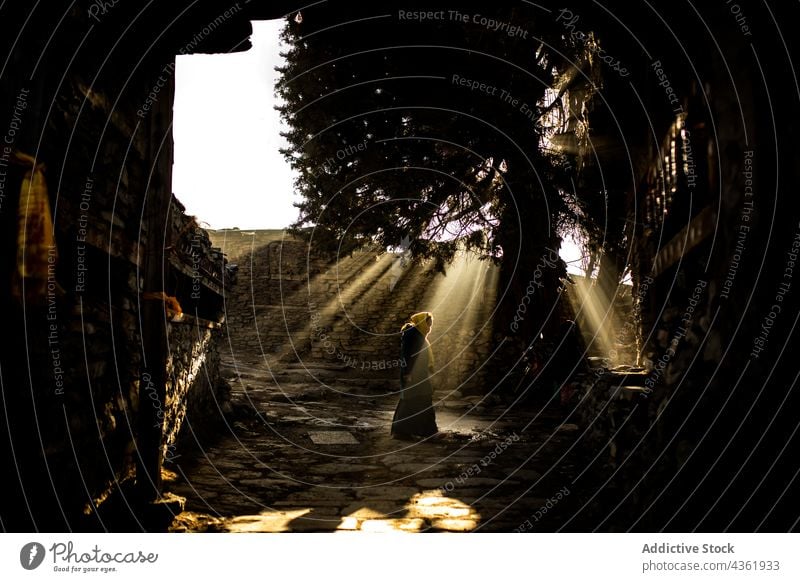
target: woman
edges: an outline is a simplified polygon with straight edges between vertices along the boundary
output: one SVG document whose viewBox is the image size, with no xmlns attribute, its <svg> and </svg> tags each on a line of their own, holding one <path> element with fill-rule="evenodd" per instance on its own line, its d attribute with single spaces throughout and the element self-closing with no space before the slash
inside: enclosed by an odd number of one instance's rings
<svg viewBox="0 0 800 582">
<path fill-rule="evenodd" d="M 412 315 L 409 321 L 401 328 L 401 396 L 394 415 L 391 432 L 395 438 L 426 438 L 438 433 L 432 401 L 433 391 L 429 375 L 433 367 L 433 357 L 427 336 L 431 330 L 433 318 L 431 312 L 421 312 Z"/>
</svg>

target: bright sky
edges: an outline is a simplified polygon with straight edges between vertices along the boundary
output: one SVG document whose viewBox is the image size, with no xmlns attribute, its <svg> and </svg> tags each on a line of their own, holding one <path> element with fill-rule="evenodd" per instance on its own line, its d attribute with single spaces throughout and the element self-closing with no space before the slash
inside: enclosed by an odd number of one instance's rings
<svg viewBox="0 0 800 582">
<path fill-rule="evenodd" d="M 281 125 L 273 89 L 278 74 L 273 69 L 281 63 L 279 41 L 280 20 L 253 23 L 252 49 L 243 53 L 177 56 L 174 112 L 174 130 L 175 152 L 173 178 L 173 191 L 189 213 L 211 228 L 274 229 L 287 227 L 297 217 L 297 209 L 293 207 L 293 178 L 291 170 L 278 150 L 286 144 L 279 134 Z"/>
<path fill-rule="evenodd" d="M 196 216 L 207 228 L 276 229 L 285 228 L 297 218 L 297 209 L 291 204 L 298 199 L 293 193 L 293 173 L 278 150 L 286 145 L 280 134 L 282 126 L 278 112 L 273 107 L 278 103 L 273 91 L 277 75 L 274 68 L 281 64 L 279 35 L 282 20 L 253 22 L 252 49 L 246 53 L 177 56 L 174 120 L 175 159 L 173 173 L 173 192 L 186 207 L 188 214 Z M 581 252 L 573 240 L 565 239 L 560 256 L 568 263 L 570 273 L 582 274 L 579 260 Z"/>
</svg>

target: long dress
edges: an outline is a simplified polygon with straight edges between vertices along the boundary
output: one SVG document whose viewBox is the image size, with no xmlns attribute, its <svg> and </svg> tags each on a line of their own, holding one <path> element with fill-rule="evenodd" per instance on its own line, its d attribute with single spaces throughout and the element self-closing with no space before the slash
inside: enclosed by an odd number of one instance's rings
<svg viewBox="0 0 800 582">
<path fill-rule="evenodd" d="M 393 417 L 391 433 L 397 437 L 429 437 L 438 432 L 432 400 L 433 390 L 429 375 L 429 346 L 424 336 L 416 327 L 410 327 L 401 334 L 401 395 Z"/>
</svg>

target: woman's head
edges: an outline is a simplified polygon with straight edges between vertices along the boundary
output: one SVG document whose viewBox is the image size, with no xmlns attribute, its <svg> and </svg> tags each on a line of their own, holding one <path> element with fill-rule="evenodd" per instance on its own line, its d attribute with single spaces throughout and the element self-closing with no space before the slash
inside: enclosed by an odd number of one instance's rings
<svg viewBox="0 0 800 582">
<path fill-rule="evenodd" d="M 428 312 L 421 312 L 413 314 L 410 318 L 411 323 L 424 335 L 426 335 L 430 332 L 432 325 L 433 317 L 432 313 Z"/>
</svg>

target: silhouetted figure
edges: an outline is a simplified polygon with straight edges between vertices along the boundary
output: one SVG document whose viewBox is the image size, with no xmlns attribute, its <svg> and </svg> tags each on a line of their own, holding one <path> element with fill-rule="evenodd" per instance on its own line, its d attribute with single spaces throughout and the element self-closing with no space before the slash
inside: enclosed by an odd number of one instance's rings
<svg viewBox="0 0 800 582">
<path fill-rule="evenodd" d="M 583 340 L 574 321 L 567 320 L 560 323 L 558 330 L 551 340 L 551 351 L 547 367 L 546 382 L 550 387 L 548 396 L 559 391 L 575 374 L 587 371 L 587 364 L 584 353 Z"/>
<path fill-rule="evenodd" d="M 529 398 L 535 398 L 543 402 L 550 401 L 554 395 L 559 393 L 562 398 L 569 399 L 573 387 L 571 381 L 575 375 L 589 372 L 588 363 L 585 356 L 585 344 L 574 321 L 567 320 L 560 323 L 555 333 L 533 342 L 524 352 L 523 359 L 525 365 L 522 377 L 517 384 L 514 392 Z"/>
<path fill-rule="evenodd" d="M 427 336 L 431 329 L 433 318 L 430 312 L 420 312 L 411 316 L 410 321 L 402 326 L 401 343 L 401 395 L 393 418 L 391 432 L 395 438 L 422 438 L 434 435 L 438 432 L 432 400 L 433 389 L 430 379 L 430 373 L 433 367 L 433 357 Z"/>
<path fill-rule="evenodd" d="M 572 373 L 585 371 L 587 364 L 585 357 L 585 347 L 583 338 L 579 331 L 575 322 L 571 320 L 566 320 L 561 323 L 558 330 L 557 343 L 560 346 L 557 353 L 559 359 L 558 364 L 559 368 L 563 368 Z"/>
</svg>

